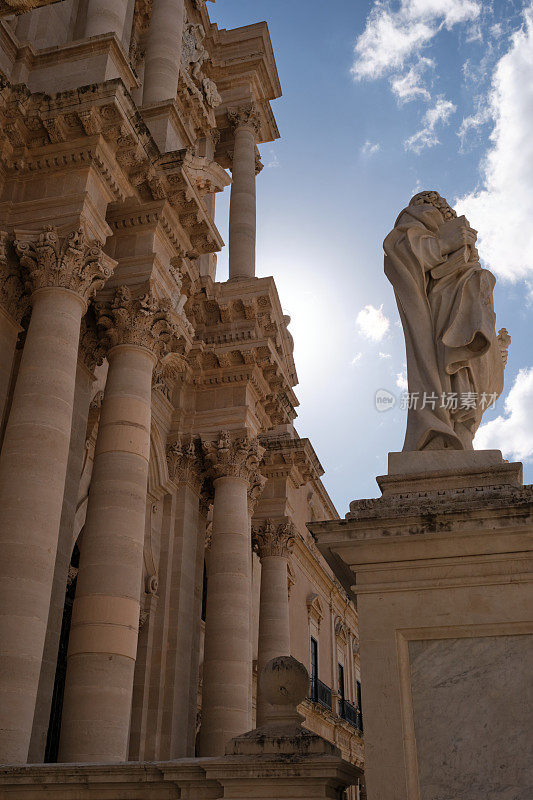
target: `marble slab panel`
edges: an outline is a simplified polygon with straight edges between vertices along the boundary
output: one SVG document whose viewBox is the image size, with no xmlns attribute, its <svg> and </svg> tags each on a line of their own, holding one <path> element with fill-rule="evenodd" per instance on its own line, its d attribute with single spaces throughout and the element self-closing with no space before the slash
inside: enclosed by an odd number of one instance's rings
<svg viewBox="0 0 533 800">
<path fill-rule="evenodd" d="M 418 762 L 421 800 L 533 800 L 533 635 L 515 635 L 415 641 L 409 642 L 411 684 Z"/>
</svg>

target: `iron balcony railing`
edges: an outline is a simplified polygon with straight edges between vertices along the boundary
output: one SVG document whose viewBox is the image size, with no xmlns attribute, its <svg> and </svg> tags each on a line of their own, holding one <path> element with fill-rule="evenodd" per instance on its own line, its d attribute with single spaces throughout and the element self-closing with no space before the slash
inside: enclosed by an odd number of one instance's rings
<svg viewBox="0 0 533 800">
<path fill-rule="evenodd" d="M 332 693 L 330 688 L 318 679 L 316 679 L 311 681 L 311 692 L 310 699 L 313 701 L 318 703 L 328 709 L 332 711 Z"/>
<path fill-rule="evenodd" d="M 361 733 L 363 733 L 363 728 L 362 715 L 359 709 L 356 708 L 353 704 L 348 701 L 340 699 L 339 702 L 339 716 L 350 724 Z"/>
</svg>

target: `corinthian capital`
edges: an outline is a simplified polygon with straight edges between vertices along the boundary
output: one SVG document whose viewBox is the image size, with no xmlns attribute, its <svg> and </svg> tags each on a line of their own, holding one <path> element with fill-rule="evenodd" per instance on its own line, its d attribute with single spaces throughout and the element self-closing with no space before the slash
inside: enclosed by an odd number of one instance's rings
<svg viewBox="0 0 533 800">
<path fill-rule="evenodd" d="M 214 479 L 222 477 L 238 477 L 247 481 L 251 487 L 256 482 L 259 472 L 259 465 L 265 451 L 260 445 L 257 438 L 249 436 L 232 439 L 228 431 L 221 431 L 215 441 L 204 441 L 203 446 L 205 458 L 211 474 Z"/>
<path fill-rule="evenodd" d="M 168 444 L 166 453 L 169 476 L 172 481 L 178 485 L 183 484 L 189 485 L 199 496 L 202 489 L 204 475 L 204 467 L 200 442 L 192 439 L 188 441 L 184 441 L 180 438 L 178 438 Z"/>
<path fill-rule="evenodd" d="M 266 519 L 258 523 L 253 525 L 252 530 L 253 543 L 256 548 L 261 559 L 265 557 L 274 556 L 289 556 L 294 545 L 295 537 L 295 528 L 291 522 L 285 521 L 279 523 L 270 519 Z"/>
<path fill-rule="evenodd" d="M 227 114 L 228 120 L 231 128 L 235 130 L 239 128 L 248 128 L 252 130 L 255 135 L 258 135 L 260 130 L 260 120 L 255 103 L 247 103 L 240 106 L 228 109 Z"/>
<path fill-rule="evenodd" d="M 29 296 L 26 291 L 21 275 L 20 267 L 8 259 L 8 235 L 5 231 L 0 231 L 0 304 L 13 320 L 19 323 L 29 305 Z"/>
<path fill-rule="evenodd" d="M 159 357 L 164 356 L 170 349 L 176 333 L 171 317 L 171 301 L 167 299 L 157 299 L 149 286 L 145 285 L 135 293 L 127 286 L 118 286 L 111 302 L 95 303 L 99 334 L 110 348 L 124 343 L 146 348 Z"/>
<path fill-rule="evenodd" d="M 116 265 L 115 261 L 103 253 L 100 243 L 88 240 L 82 227 L 62 237 L 53 226 L 46 226 L 36 238 L 34 234 L 22 234 L 15 241 L 15 248 L 23 268 L 27 271 L 29 284 L 32 291 L 52 287 L 59 287 L 71 290 L 87 301 L 101 288 L 112 274 Z"/>
</svg>

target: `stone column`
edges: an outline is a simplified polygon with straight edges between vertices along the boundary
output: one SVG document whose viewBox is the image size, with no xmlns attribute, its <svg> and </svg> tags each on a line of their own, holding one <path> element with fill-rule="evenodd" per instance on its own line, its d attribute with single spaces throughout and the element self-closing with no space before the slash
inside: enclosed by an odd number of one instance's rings
<svg viewBox="0 0 533 800">
<path fill-rule="evenodd" d="M 74 545 L 74 527 L 80 483 L 86 451 L 86 441 L 89 413 L 93 397 L 94 371 L 97 365 L 101 365 L 106 351 L 99 343 L 93 314 L 90 309 L 82 320 L 75 390 L 72 426 L 68 461 L 51 598 L 32 733 L 28 758 L 29 763 L 39 763 L 44 759 L 54 685 L 69 569 Z"/>
<path fill-rule="evenodd" d="M 87 8 L 87 14 L 85 26 L 85 36 L 89 37 L 111 33 L 115 34 L 119 40 L 122 40 L 124 32 L 124 27 L 128 10 L 129 0 L 89 0 Z"/>
<path fill-rule="evenodd" d="M 219 756 L 224 754 L 226 743 L 233 737 L 250 729 L 252 721 L 251 697 L 252 666 L 250 654 L 251 558 L 251 541 L 248 508 L 248 494 L 251 479 L 264 452 L 256 438 L 243 438 L 232 440 L 227 432 L 220 434 L 217 441 L 205 443 L 205 454 L 214 479 L 213 527 L 210 560 L 203 670 L 202 724 L 200 735 L 200 754 L 204 756 Z"/>
<path fill-rule="evenodd" d="M 29 763 L 42 762 L 44 758 L 56 669 L 70 562 L 75 541 L 73 535 L 80 480 L 84 461 L 88 418 L 95 377 L 93 371 L 101 357 L 95 332 L 89 328 L 86 315 L 82 321 L 79 358 L 77 366 L 72 427 L 66 477 L 50 606 L 38 690 L 29 755 Z"/>
<path fill-rule="evenodd" d="M 27 270 L 33 291 L 31 300 L 33 308 L 15 389 L 0 461 L 0 624 L 0 763 L 23 762 L 27 760 L 48 617 L 70 442 L 80 326 L 89 295 L 102 285 L 111 272 L 113 263 L 103 255 L 100 247 L 88 242 L 80 229 L 61 240 L 55 230 L 47 229 L 35 240 L 16 241 L 16 247 L 23 268 Z"/>
<path fill-rule="evenodd" d="M 267 519 L 253 527 L 253 540 L 261 560 L 261 582 L 257 673 L 261 675 L 263 669 L 271 659 L 290 655 L 290 629 L 287 572 L 288 561 L 294 542 L 294 529 L 291 523 L 286 521 L 277 522 Z M 264 724 L 266 718 L 265 701 L 258 686 L 256 728 Z"/>
<path fill-rule="evenodd" d="M 61 761 L 90 762 L 126 761 L 139 620 L 150 439 L 152 373 L 155 362 L 171 332 L 169 312 L 150 292 L 135 295 L 125 287 L 118 287 L 112 302 L 97 304 L 98 325 L 108 343 L 109 370 L 101 412 L 71 627 L 59 757 Z"/>
<path fill-rule="evenodd" d="M 251 103 L 228 111 L 228 117 L 234 132 L 234 145 L 229 223 L 229 278 L 247 278 L 255 276 L 256 209 L 256 160 L 255 149 L 256 139 L 259 129 L 259 121 L 254 104 Z"/>
<path fill-rule="evenodd" d="M 184 0 L 157 0 L 153 3 L 146 49 L 143 94 L 143 105 L 176 99 L 181 61 L 181 50 L 183 31 L 184 9 Z"/>
</svg>

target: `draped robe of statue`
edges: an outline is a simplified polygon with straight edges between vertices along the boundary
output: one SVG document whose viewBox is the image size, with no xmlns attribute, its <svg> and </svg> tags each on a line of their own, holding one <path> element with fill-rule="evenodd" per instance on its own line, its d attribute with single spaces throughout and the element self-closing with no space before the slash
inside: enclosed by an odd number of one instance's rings
<svg viewBox="0 0 533 800">
<path fill-rule="evenodd" d="M 487 403 L 481 402 L 487 397 L 499 396 L 503 388 L 504 363 L 495 330 L 495 316 L 493 302 L 494 275 L 480 266 L 475 249 L 461 259 L 459 252 L 441 256 L 439 229 L 446 221 L 438 208 L 428 203 L 409 206 L 401 212 L 394 228 L 384 241 L 385 273 L 394 288 L 405 337 L 409 394 L 414 405 L 413 394 L 418 393 L 417 408 L 409 407 L 404 451 L 447 448 L 472 449 L 472 441 Z M 455 392 L 459 401 L 456 409 L 443 406 L 440 398 Z M 475 393 L 475 407 L 461 407 L 461 398 L 466 393 Z M 437 402 L 422 403 L 425 394 L 426 398 L 436 396 Z"/>
</svg>

